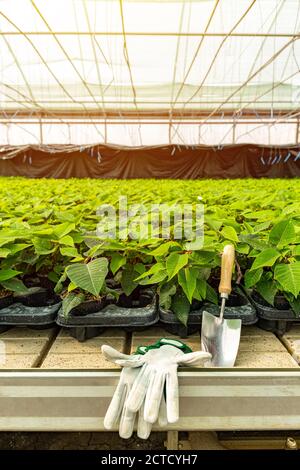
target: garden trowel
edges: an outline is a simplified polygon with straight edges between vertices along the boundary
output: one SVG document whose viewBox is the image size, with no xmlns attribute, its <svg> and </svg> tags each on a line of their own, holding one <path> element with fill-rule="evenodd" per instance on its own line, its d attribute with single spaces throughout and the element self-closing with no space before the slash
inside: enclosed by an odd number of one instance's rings
<svg viewBox="0 0 300 470">
<path fill-rule="evenodd" d="M 201 338 L 202 350 L 209 352 L 212 356 L 211 365 L 218 367 L 233 367 L 235 362 L 239 346 L 241 330 L 241 319 L 224 319 L 224 313 L 226 300 L 231 292 L 231 281 L 233 266 L 235 258 L 235 254 L 233 245 L 226 245 L 222 253 L 221 272 L 221 277 L 219 286 L 219 290 L 221 301 L 220 316 L 218 317 L 206 311 L 203 312 L 202 321 Z"/>
</svg>

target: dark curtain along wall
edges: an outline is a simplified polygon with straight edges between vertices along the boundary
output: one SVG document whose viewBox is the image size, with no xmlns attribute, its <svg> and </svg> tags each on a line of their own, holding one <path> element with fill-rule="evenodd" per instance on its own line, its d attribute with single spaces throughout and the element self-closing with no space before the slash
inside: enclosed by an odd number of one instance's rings
<svg viewBox="0 0 300 470">
<path fill-rule="evenodd" d="M 23 176 L 35 178 L 45 177 L 58 178 L 83 177 L 96 178 L 169 178 L 194 179 L 207 177 L 211 178 L 278 177 L 300 177 L 300 146 L 288 147 L 272 147 L 249 145 L 243 145 L 227 146 L 220 149 L 209 147 L 198 147 L 170 146 L 133 149 L 99 145 L 82 148 L 66 146 L 57 147 L 52 151 L 51 147 L 43 148 L 33 146 L 24 148 L 1 147 L 0 152 L 0 176 Z"/>
</svg>

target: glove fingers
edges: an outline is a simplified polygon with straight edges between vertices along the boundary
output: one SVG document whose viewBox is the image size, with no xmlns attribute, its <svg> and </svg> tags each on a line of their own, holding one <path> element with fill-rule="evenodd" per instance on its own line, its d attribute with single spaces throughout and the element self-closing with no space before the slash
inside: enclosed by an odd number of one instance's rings
<svg viewBox="0 0 300 470">
<path fill-rule="evenodd" d="M 149 384 L 148 389 L 146 394 L 144 410 L 144 420 L 152 424 L 156 422 L 158 418 L 161 401 L 164 388 L 165 378 L 165 374 L 158 371 L 153 371 L 151 375 Z"/>
<path fill-rule="evenodd" d="M 125 404 L 131 411 L 136 412 L 140 409 L 144 400 L 147 390 L 150 378 L 150 370 L 147 364 L 144 364 L 139 373 L 139 374 L 134 382 L 131 390 Z"/>
<path fill-rule="evenodd" d="M 132 435 L 134 428 L 136 413 L 129 410 L 125 404 L 121 417 L 119 427 L 119 434 L 121 438 L 126 439 L 130 438 Z"/>
<path fill-rule="evenodd" d="M 120 352 L 114 348 L 108 345 L 103 345 L 102 344 L 101 349 L 102 354 L 110 360 L 112 360 L 124 358 L 129 358 L 132 356 L 124 354 Z"/>
<path fill-rule="evenodd" d="M 159 410 L 158 423 L 160 427 L 164 427 L 166 426 L 168 422 L 167 417 L 167 411 L 165 398 L 163 392 L 162 396 Z"/>
<path fill-rule="evenodd" d="M 120 380 L 116 389 L 113 396 L 104 418 L 104 427 L 107 429 L 112 429 L 118 420 L 122 410 L 125 401 L 126 393 L 126 387 L 124 383 Z"/>
<path fill-rule="evenodd" d="M 144 409 L 145 401 L 144 401 L 139 411 L 138 419 L 137 432 L 137 436 L 142 439 L 148 439 L 149 436 L 151 432 L 152 426 L 152 424 L 144 420 Z"/>
<path fill-rule="evenodd" d="M 167 419 L 169 423 L 175 423 L 179 418 L 179 395 L 177 371 L 177 367 L 169 370 L 166 379 L 166 397 L 167 415 Z"/>
<path fill-rule="evenodd" d="M 141 356 L 139 355 L 127 355 L 120 352 L 108 345 L 102 345 L 101 350 L 102 354 L 104 355 L 106 359 L 110 361 L 110 362 L 117 363 L 117 361 L 122 360 L 130 361 L 130 363 L 135 363 L 139 360 Z"/>
<path fill-rule="evenodd" d="M 188 353 L 183 356 L 179 356 L 176 361 L 178 364 L 183 365 L 190 365 L 197 366 L 195 365 L 203 366 L 206 364 L 205 363 L 210 361 L 211 357 L 212 357 L 210 353 L 203 351 L 195 351 L 197 352 Z"/>
<path fill-rule="evenodd" d="M 126 388 L 126 392 L 124 398 L 121 416 L 119 426 L 119 434 L 121 438 L 126 439 L 131 438 L 134 428 L 135 421 L 136 417 L 136 413 L 129 410 L 126 404 L 127 399 L 131 389 L 132 384 L 133 384 L 135 379 L 138 375 L 138 370 L 125 368 L 122 372 L 129 378 L 129 384 Z"/>
<path fill-rule="evenodd" d="M 137 356 L 136 358 L 124 359 L 116 359 L 114 362 L 119 365 L 123 367 L 129 367 L 133 368 L 140 367 L 143 365 L 143 359 Z"/>
</svg>

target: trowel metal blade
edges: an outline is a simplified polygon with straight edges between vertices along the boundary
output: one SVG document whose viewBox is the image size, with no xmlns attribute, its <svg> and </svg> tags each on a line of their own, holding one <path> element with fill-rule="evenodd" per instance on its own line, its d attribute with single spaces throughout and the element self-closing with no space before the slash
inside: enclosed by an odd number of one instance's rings
<svg viewBox="0 0 300 470">
<path fill-rule="evenodd" d="M 204 311 L 202 317 L 201 342 L 202 346 L 202 350 L 209 352 L 212 356 L 211 365 L 217 367 L 233 367 L 235 362 L 239 347 L 241 330 L 241 319 L 224 319 L 221 321 L 219 317 L 217 317 L 206 311 Z"/>
</svg>

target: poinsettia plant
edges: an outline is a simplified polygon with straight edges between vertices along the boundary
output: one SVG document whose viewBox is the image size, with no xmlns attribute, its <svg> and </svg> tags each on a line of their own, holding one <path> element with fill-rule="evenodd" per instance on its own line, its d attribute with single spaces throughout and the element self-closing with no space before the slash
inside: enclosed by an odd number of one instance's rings
<svg viewBox="0 0 300 470">
<path fill-rule="evenodd" d="M 208 280 L 214 268 L 218 266 L 220 262 L 218 255 L 214 250 L 192 250 L 191 242 L 181 242 L 173 240 L 165 243 L 159 246 L 150 252 L 155 260 L 151 267 L 141 274 L 135 281 L 143 285 L 157 285 L 160 306 L 166 310 L 172 310 L 180 321 L 186 325 L 193 301 L 201 302 L 207 299 L 213 302 L 217 302 L 217 297 L 216 293 L 209 283 Z"/>
<path fill-rule="evenodd" d="M 55 292 L 62 294 L 63 300 L 63 313 L 66 317 L 71 310 L 79 305 L 86 299 L 100 299 L 102 295 L 106 294 L 107 292 L 105 280 L 108 272 L 108 260 L 104 257 L 100 257 L 85 263 L 76 263 L 68 265 L 55 287 Z"/>
<path fill-rule="evenodd" d="M 245 286 L 248 288 L 254 288 L 268 304 L 274 305 L 275 296 L 281 294 L 285 297 L 296 314 L 300 314 L 300 223 L 292 218 L 286 218 L 274 224 L 270 231 L 262 236 L 257 236 L 257 233 L 247 238 L 248 242 L 252 249 L 249 254 L 249 258 L 254 258 L 250 268 L 245 272 Z"/>
</svg>

